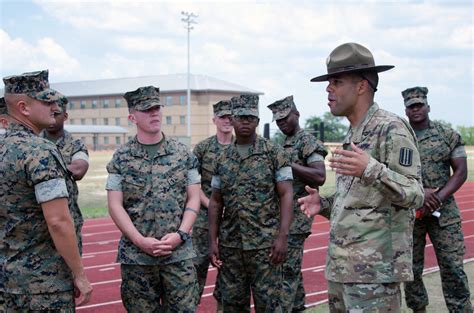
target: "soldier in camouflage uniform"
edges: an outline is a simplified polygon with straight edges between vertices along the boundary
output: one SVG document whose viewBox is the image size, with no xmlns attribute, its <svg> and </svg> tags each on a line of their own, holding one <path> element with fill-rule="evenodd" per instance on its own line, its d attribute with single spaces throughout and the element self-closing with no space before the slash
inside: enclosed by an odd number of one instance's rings
<svg viewBox="0 0 474 313">
<path fill-rule="evenodd" d="M 342 144 L 343 149 L 335 149 L 333 157 L 329 159 L 331 168 L 336 169 L 336 193 L 328 198 L 320 197 L 316 189 L 306 188 L 310 195 L 298 200 L 307 214 L 320 214 L 330 219 L 329 241 L 325 275 L 328 281 L 329 304 L 331 312 L 399 312 L 401 304 L 400 282 L 413 280 L 412 261 L 412 234 L 416 208 L 423 204 L 423 195 L 420 160 L 413 131 L 405 120 L 378 107 L 373 98 L 378 84 L 378 73 L 394 67 L 387 65 L 376 66 L 372 54 L 367 48 L 355 43 L 346 43 L 333 50 L 327 60 L 327 74 L 316 77 L 311 81 L 328 81 L 327 92 L 331 113 L 336 116 L 346 116 L 350 123 L 350 128 Z"/>
<path fill-rule="evenodd" d="M 76 181 L 81 180 L 87 172 L 89 165 L 88 151 L 82 140 L 78 138 L 73 138 L 71 134 L 64 129 L 64 122 L 68 119 L 68 114 L 66 111 L 68 101 L 66 97 L 61 97 L 58 101 L 59 110 L 55 114 L 55 123 L 41 132 L 40 136 L 49 140 L 55 143 L 62 156 L 73 179 L 71 184 L 71 188 L 68 190 L 71 204 L 70 209 L 74 222 L 80 250 L 82 253 L 82 240 L 81 231 L 83 224 L 83 218 L 77 202 L 78 200 L 78 187 Z"/>
<path fill-rule="evenodd" d="M 184 145 L 164 135 L 161 130 L 162 108 L 159 98 L 159 88 L 148 86 L 125 93 L 124 97 L 127 102 L 129 110 L 129 120 L 137 125 L 137 135 L 114 153 L 113 157 L 107 166 L 108 176 L 107 183 L 109 214 L 122 232 L 122 237 L 119 244 L 117 260 L 121 265 L 122 282 L 121 293 L 123 303 L 128 312 L 195 312 L 196 307 L 197 279 L 192 260 L 195 255 L 189 233 L 199 211 L 200 178 L 197 159 Z"/>
<path fill-rule="evenodd" d="M 89 300 L 92 288 L 84 273 L 84 269 L 77 246 L 73 222 L 68 207 L 68 193 L 67 186 L 69 179 L 66 166 L 56 147 L 48 141 L 38 136 L 39 132 L 54 122 L 54 113 L 58 108 L 56 102 L 61 94 L 49 87 L 47 70 L 2 78 L 5 84 L 5 98 L 10 118 L 10 124 L 0 146 L 0 312 L 24 312 L 35 311 L 74 312 L 74 287 L 79 297 L 78 304 L 85 303 Z"/>
<path fill-rule="evenodd" d="M 210 243 L 209 252 L 211 263 L 219 269 L 218 277 L 219 291 L 218 297 L 221 302 L 224 312 L 250 312 L 250 295 L 252 291 L 256 312 L 287 312 L 279 303 L 282 282 L 281 263 L 286 259 L 288 247 L 287 242 L 292 216 L 292 176 L 289 158 L 282 148 L 257 135 L 255 130 L 258 125 L 258 96 L 249 95 L 231 98 L 232 110 L 232 122 L 236 137 L 235 141 L 215 160 L 213 168 L 212 191 L 209 207 L 209 223 Z"/>
<path fill-rule="evenodd" d="M 282 298 L 285 302 L 289 302 L 285 306 L 289 312 L 301 312 L 305 310 L 305 294 L 301 269 L 304 249 L 304 241 L 311 233 L 312 218 L 308 218 L 300 209 L 296 200 L 306 195 L 305 184 L 318 189 L 326 180 L 324 158 L 328 154 L 323 145 L 319 143 L 314 136 L 300 127 L 299 120 L 300 115 L 293 101 L 293 95 L 282 99 L 267 106 L 273 112 L 273 118 L 279 128 L 286 136 L 283 146 L 290 156 L 292 171 L 294 179 L 293 184 L 294 198 L 293 209 L 294 219 L 291 225 L 290 234 L 288 241 L 289 249 L 288 256 L 283 266 L 284 283 L 283 290 L 285 293 Z"/>
<path fill-rule="evenodd" d="M 199 285 L 198 302 L 202 296 L 205 284 L 209 266 L 208 247 L 209 247 L 208 208 L 211 191 L 212 165 L 215 160 L 232 141 L 231 109 L 229 100 L 223 100 L 213 105 L 213 111 L 214 113 L 213 122 L 216 126 L 216 135 L 210 137 L 202 141 L 196 145 L 193 151 L 199 162 L 199 171 L 201 175 L 201 194 L 200 192 L 201 208 L 199 214 L 193 226 L 192 236 L 193 246 L 197 255 L 193 261 L 197 272 Z"/>
<path fill-rule="evenodd" d="M 422 177 L 425 195 L 423 206 L 417 210 L 417 218 L 415 223 L 413 237 L 414 241 L 413 256 L 414 281 L 405 283 L 405 294 L 407 305 L 416 312 L 426 312 L 425 308 L 428 304 L 428 295 L 422 280 L 426 235 L 428 234 L 433 245 L 439 265 L 443 291 L 447 307 L 450 312 L 473 312 L 470 300 L 470 294 L 468 280 L 463 268 L 463 261 L 465 250 L 463 235 L 461 228 L 461 217 L 453 195 L 462 185 L 465 181 L 467 176 L 467 157 L 463 141 L 458 133 L 452 129 L 429 119 L 430 107 L 427 100 L 428 89 L 424 87 L 415 87 L 406 89 L 402 92 L 407 117 L 417 136 L 422 166 Z"/>
</svg>

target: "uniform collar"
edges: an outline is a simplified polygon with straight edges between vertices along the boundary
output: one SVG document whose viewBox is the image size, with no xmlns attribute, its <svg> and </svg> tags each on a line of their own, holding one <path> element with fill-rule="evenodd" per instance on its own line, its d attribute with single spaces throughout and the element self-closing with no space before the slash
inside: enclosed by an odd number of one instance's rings
<svg viewBox="0 0 474 313">
<path fill-rule="evenodd" d="M 350 144 L 351 141 L 355 143 L 357 143 L 361 142 L 364 134 L 364 130 L 367 125 L 375 114 L 379 109 L 379 106 L 374 101 L 373 105 L 371 105 L 364 118 L 360 124 L 354 128 L 350 127 L 350 128 L 343 142 L 343 144 Z"/>
</svg>

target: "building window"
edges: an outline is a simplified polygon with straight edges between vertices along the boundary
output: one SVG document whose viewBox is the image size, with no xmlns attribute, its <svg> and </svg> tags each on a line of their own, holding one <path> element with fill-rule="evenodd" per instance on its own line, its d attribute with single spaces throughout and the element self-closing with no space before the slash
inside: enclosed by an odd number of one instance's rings
<svg viewBox="0 0 474 313">
<path fill-rule="evenodd" d="M 86 101 L 85 100 L 81 100 L 80 103 L 80 107 L 81 109 L 85 109 L 86 107 Z"/>
<path fill-rule="evenodd" d="M 171 106 L 173 104 L 173 100 L 172 96 L 167 96 L 166 99 L 166 104 L 167 106 Z"/>
<path fill-rule="evenodd" d="M 109 144 L 109 137 L 104 137 L 104 144 L 107 145 Z"/>
<path fill-rule="evenodd" d="M 69 120 L 71 125 L 75 124 L 74 123 L 74 119 L 71 119 Z"/>
<path fill-rule="evenodd" d="M 110 100 L 107 99 L 103 100 L 103 108 L 109 108 L 109 101 Z"/>
<path fill-rule="evenodd" d="M 166 123 L 167 125 L 171 125 L 172 123 L 172 117 L 170 116 L 166 116 Z"/>
<path fill-rule="evenodd" d="M 85 120 L 86 119 L 82 118 L 79 120 L 81 121 L 81 125 L 85 125 Z"/>
<path fill-rule="evenodd" d="M 92 123 L 93 125 L 97 125 L 97 119 L 96 118 L 92 118 Z"/>
<path fill-rule="evenodd" d="M 186 117 L 183 115 L 181 115 L 180 118 L 180 124 L 182 125 L 186 124 Z"/>
<path fill-rule="evenodd" d="M 120 99 L 115 99 L 115 107 L 117 108 L 121 107 L 121 104 L 122 100 Z"/>
<path fill-rule="evenodd" d="M 92 100 L 92 109 L 96 109 L 97 107 L 97 100 Z"/>
<path fill-rule="evenodd" d="M 186 96 L 182 95 L 180 97 L 180 105 L 186 105 Z"/>
<path fill-rule="evenodd" d="M 104 125 L 109 125 L 109 119 L 108 118 L 104 118 Z"/>
<path fill-rule="evenodd" d="M 115 118 L 115 124 L 116 126 L 120 126 L 120 118 Z"/>
<path fill-rule="evenodd" d="M 72 101 L 70 102 L 69 103 L 69 109 L 74 109 L 75 105 L 76 104 Z"/>
<path fill-rule="evenodd" d="M 118 136 L 116 136 L 115 139 L 115 143 L 118 145 L 122 144 L 121 143 L 120 137 Z"/>
</svg>

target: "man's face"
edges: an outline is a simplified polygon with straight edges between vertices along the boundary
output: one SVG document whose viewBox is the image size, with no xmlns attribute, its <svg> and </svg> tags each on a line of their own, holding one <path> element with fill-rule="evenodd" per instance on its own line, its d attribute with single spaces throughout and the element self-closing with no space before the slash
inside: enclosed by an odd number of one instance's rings
<svg viewBox="0 0 474 313">
<path fill-rule="evenodd" d="M 280 119 L 276 121 L 276 123 L 279 128 L 285 135 L 290 136 L 294 135 L 296 131 L 297 127 L 299 123 L 299 113 L 292 111 L 284 118 Z"/>
<path fill-rule="evenodd" d="M 418 123 L 423 122 L 428 119 L 428 114 L 430 111 L 430 106 L 423 103 L 416 103 L 411 105 L 405 109 L 406 116 L 408 117 L 410 123 Z"/>
<path fill-rule="evenodd" d="M 233 116 L 232 119 L 232 124 L 234 128 L 235 133 L 237 137 L 248 137 L 254 134 L 255 134 L 256 127 L 258 126 L 259 122 L 259 118 L 254 116 L 248 115 L 242 115 L 238 116 Z"/>
<path fill-rule="evenodd" d="M 51 125 L 55 124 L 56 120 L 55 119 L 55 114 L 59 109 L 58 105 L 54 102 L 50 103 L 31 98 L 26 101 L 26 107 L 29 113 L 29 118 L 32 123 L 41 130 L 47 128 Z"/>
<path fill-rule="evenodd" d="M 359 79 L 356 75 L 343 74 L 341 75 L 335 76 L 328 79 L 329 84 L 326 89 L 328 93 L 328 105 L 330 108 L 331 113 L 335 116 L 349 116 L 354 112 L 357 101 L 358 93 L 357 91 L 362 79 Z"/>
<path fill-rule="evenodd" d="M 156 106 L 144 111 L 133 110 L 129 115 L 129 119 L 136 124 L 138 131 L 151 134 L 155 134 L 160 132 L 161 130 L 162 113 L 161 106 Z"/>
<path fill-rule="evenodd" d="M 61 131 L 64 127 L 64 123 L 67 119 L 68 115 L 66 112 L 56 112 L 54 113 L 55 123 L 51 125 L 46 129 L 49 131 L 54 132 Z"/>
<path fill-rule="evenodd" d="M 216 127 L 219 132 L 227 134 L 227 133 L 231 133 L 233 129 L 231 119 L 231 115 L 225 115 L 223 116 L 215 116 L 213 117 L 213 121 L 216 126 Z"/>
</svg>

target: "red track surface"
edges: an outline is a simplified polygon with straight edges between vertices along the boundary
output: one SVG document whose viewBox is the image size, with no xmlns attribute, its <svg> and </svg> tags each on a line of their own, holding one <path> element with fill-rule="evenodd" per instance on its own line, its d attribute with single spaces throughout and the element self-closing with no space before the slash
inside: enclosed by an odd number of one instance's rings
<svg viewBox="0 0 474 313">
<path fill-rule="evenodd" d="M 81 313 L 90 313 L 94 312 L 109 313 L 126 312 L 121 303 L 120 292 L 120 266 L 115 263 L 120 232 L 110 218 L 86 220 L 83 230 L 84 251 L 83 258 L 87 275 L 93 284 L 94 290 L 91 301 L 84 306 L 76 308 Z M 307 306 L 314 306 L 327 300 L 327 286 L 324 276 L 324 268 L 327 245 L 329 224 L 323 217 L 317 217 L 314 221 L 312 228 L 312 234 L 305 243 L 305 251 L 303 265 L 304 282 L 307 296 L 306 300 Z M 474 261 L 474 183 L 465 183 L 461 190 L 456 193 L 456 199 L 461 211 L 463 219 L 462 227 L 464 232 L 466 247 L 465 261 Z M 204 294 L 197 313 L 215 312 L 216 303 L 212 295 L 216 275 L 216 271 L 213 267 L 209 272 Z M 432 246 L 427 244 L 425 262 L 425 272 L 437 270 L 437 263 Z"/>
</svg>

